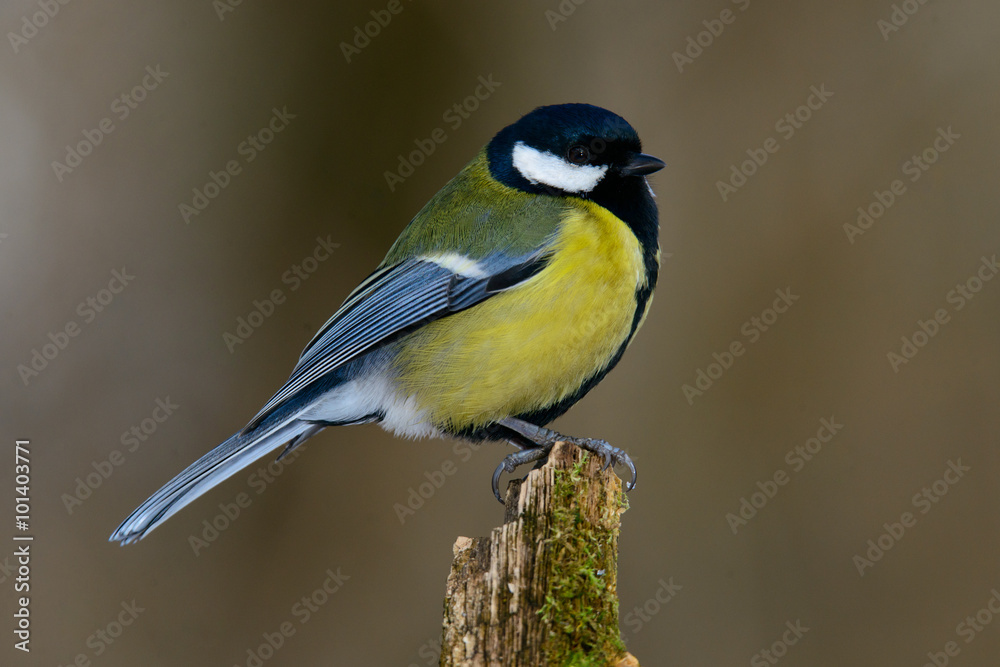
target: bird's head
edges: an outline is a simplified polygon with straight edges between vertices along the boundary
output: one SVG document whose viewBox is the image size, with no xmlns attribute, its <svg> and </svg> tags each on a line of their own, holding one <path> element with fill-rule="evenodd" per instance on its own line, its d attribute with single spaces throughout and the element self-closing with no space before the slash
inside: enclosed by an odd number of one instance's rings
<svg viewBox="0 0 1000 667">
<path fill-rule="evenodd" d="M 526 192 L 559 196 L 569 195 L 599 200 L 601 192 L 616 192 L 628 181 L 638 181 L 664 167 L 664 161 L 642 153 L 638 135 L 628 122 L 618 115 L 597 106 L 576 103 L 539 107 L 499 132 L 487 145 L 487 157 L 492 176 L 506 185 Z"/>
</svg>

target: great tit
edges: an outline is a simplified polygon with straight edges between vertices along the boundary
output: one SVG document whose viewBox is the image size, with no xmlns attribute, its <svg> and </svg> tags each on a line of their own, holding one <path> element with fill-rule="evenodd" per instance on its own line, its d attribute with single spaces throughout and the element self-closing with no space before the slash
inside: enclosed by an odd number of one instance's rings
<svg viewBox="0 0 1000 667">
<path fill-rule="evenodd" d="M 267 453 L 283 447 L 278 459 L 326 427 L 374 422 L 400 436 L 449 436 L 475 441 L 506 440 L 520 449 L 503 460 L 492 477 L 496 498 L 500 473 L 547 456 L 556 440 L 570 441 L 632 471 L 628 489 L 635 485 L 635 467 L 627 454 L 601 440 L 568 437 L 543 427 L 575 404 L 615 366 L 647 315 L 659 268 L 657 209 L 646 176 L 666 166 L 661 160 L 643 153 L 637 133 L 621 116 L 587 103 L 539 107 L 501 131 L 414 216 L 378 267 L 352 293 L 304 349 L 287 382 L 240 431 L 188 467 L 136 509 L 109 538 L 125 544 L 137 541 L 193 500 Z"/>
</svg>

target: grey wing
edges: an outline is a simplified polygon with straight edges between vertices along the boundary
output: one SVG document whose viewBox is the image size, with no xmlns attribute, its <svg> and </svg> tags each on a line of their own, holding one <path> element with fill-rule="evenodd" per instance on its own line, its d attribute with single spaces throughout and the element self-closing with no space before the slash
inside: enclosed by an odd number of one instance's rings
<svg viewBox="0 0 1000 667">
<path fill-rule="evenodd" d="M 377 271 L 356 288 L 334 315 L 317 333 L 303 351 L 290 377 L 282 387 L 265 405 L 242 431 L 247 434 L 280 406 L 331 371 L 388 341 L 404 331 L 462 310 L 531 277 L 545 266 L 548 256 L 543 250 L 521 257 L 496 256 L 476 262 L 476 270 L 461 274 L 430 259 L 415 258 Z"/>
<path fill-rule="evenodd" d="M 382 344 L 410 328 L 471 306 L 502 290 L 519 284 L 543 268 L 547 260 L 542 250 L 520 257 L 500 256 L 475 263 L 462 274 L 446 267 L 454 262 L 413 259 L 377 271 L 357 289 L 307 346 L 288 381 L 243 431 L 236 434 L 191 465 L 137 508 L 109 538 L 124 544 L 140 539 L 186 505 L 264 454 L 283 446 L 286 452 L 320 430 L 321 426 L 298 420 L 294 409 L 266 424 L 261 422 L 313 383 L 338 366 Z M 465 270 L 471 266 L 457 262 Z"/>
</svg>

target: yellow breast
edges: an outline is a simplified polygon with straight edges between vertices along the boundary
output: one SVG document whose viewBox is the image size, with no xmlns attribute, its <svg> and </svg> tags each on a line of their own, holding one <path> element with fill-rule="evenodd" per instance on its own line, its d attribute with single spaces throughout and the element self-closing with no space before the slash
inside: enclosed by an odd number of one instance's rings
<svg viewBox="0 0 1000 667">
<path fill-rule="evenodd" d="M 395 363 L 400 393 L 413 397 L 420 408 L 427 410 L 434 425 L 456 430 L 483 426 L 504 417 L 543 409 L 573 395 L 586 380 L 605 367 L 628 338 L 636 309 L 635 291 L 645 285 L 646 278 L 639 241 L 625 224 L 604 208 L 582 200 L 563 217 L 557 231 L 552 258 L 544 269 L 526 281 L 471 308 L 429 324 L 401 341 Z"/>
</svg>

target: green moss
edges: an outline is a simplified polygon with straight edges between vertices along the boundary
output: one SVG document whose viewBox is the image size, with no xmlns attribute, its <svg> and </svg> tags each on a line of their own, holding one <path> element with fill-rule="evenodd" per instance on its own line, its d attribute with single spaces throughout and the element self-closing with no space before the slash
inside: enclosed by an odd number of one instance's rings
<svg viewBox="0 0 1000 667">
<path fill-rule="evenodd" d="M 591 666 L 609 665 L 626 651 L 620 636 L 618 599 L 616 589 L 617 553 L 616 527 L 619 511 L 628 505 L 622 492 L 619 508 L 607 508 L 597 524 L 590 523 L 581 515 L 577 498 L 584 496 L 595 482 L 584 471 L 587 454 L 570 470 L 554 470 L 555 477 L 551 532 L 546 544 L 549 588 L 545 602 L 539 613 L 549 628 L 549 635 L 544 643 L 545 654 L 553 665 Z"/>
</svg>

